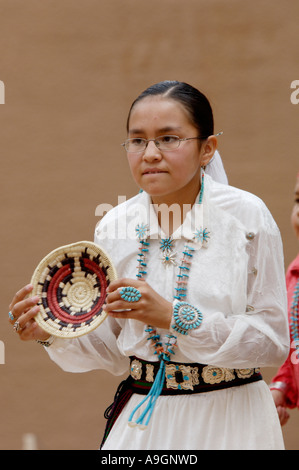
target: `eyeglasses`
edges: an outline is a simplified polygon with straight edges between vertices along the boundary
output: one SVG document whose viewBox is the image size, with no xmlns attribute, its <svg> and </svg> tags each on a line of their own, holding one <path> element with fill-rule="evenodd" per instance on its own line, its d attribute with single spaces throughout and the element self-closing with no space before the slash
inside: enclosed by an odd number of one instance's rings
<svg viewBox="0 0 299 470">
<path fill-rule="evenodd" d="M 177 149 L 182 141 L 195 140 L 193 139 L 202 140 L 206 140 L 209 136 L 204 137 L 200 137 L 180 138 L 174 135 L 164 135 L 158 137 L 154 139 L 134 138 L 128 139 L 121 145 L 124 147 L 127 152 L 136 153 L 140 153 L 145 151 L 149 142 L 153 141 L 158 149 L 164 151 Z M 221 132 L 215 135 L 216 136 L 220 135 L 223 133 Z"/>
<path fill-rule="evenodd" d="M 180 138 L 178 136 L 170 135 L 164 135 L 153 139 L 135 138 L 127 139 L 122 145 L 128 153 L 129 152 L 136 153 L 145 151 L 149 142 L 153 141 L 158 149 L 163 151 L 164 150 L 172 150 L 177 149 L 182 141 L 197 139 L 204 139 L 204 137 L 200 137 Z"/>
</svg>

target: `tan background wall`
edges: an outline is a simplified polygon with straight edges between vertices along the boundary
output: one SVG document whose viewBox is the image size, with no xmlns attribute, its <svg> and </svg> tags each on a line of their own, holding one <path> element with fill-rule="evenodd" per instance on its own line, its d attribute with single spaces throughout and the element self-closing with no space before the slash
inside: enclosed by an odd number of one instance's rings
<svg viewBox="0 0 299 470">
<path fill-rule="evenodd" d="M 46 353 L 37 345 L 20 342 L 7 321 L 8 306 L 15 291 L 28 282 L 36 265 L 50 251 L 58 246 L 84 239 L 93 239 L 96 206 L 103 202 L 116 205 L 118 195 L 133 196 L 137 190 L 128 170 L 126 158 L 120 145 L 125 136 L 125 121 L 131 101 L 149 85 L 164 79 L 176 79 L 190 82 L 208 95 L 214 108 L 216 131 L 225 131 L 220 140 L 220 149 L 231 184 L 255 193 L 265 201 L 280 227 L 284 243 L 286 266 L 299 250 L 289 222 L 296 173 L 299 169 L 298 148 L 298 128 L 299 106 L 290 103 L 291 81 L 298 79 L 298 26 L 299 4 L 297 0 L 185 0 L 0 0 L 0 79 L 5 83 L 5 105 L 0 106 L 1 276 L 1 302 L 0 339 L 5 345 L 5 364 L 0 365 L 0 449 L 21 449 L 24 433 L 35 433 L 40 449 L 94 449 L 99 445 L 104 425 L 103 412 L 110 403 L 119 380 L 104 372 L 71 375 L 63 372 L 48 360 Z M 299 449 L 299 412 L 294 410 L 290 422 L 284 430 L 287 449 Z M 273 370 L 268 368 L 264 373 L 266 379 L 271 377 Z"/>
</svg>

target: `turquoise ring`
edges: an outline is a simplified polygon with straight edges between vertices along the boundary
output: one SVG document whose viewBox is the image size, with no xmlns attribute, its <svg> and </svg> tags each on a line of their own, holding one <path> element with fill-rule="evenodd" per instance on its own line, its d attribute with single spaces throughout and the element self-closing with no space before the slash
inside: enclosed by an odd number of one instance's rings
<svg viewBox="0 0 299 470">
<path fill-rule="evenodd" d="M 11 311 L 9 311 L 8 315 L 11 321 L 14 321 L 15 319 L 15 318 Z"/>
<path fill-rule="evenodd" d="M 141 297 L 142 296 L 139 290 L 133 287 L 123 287 L 120 291 L 120 295 L 122 299 L 128 302 L 138 302 Z"/>
</svg>

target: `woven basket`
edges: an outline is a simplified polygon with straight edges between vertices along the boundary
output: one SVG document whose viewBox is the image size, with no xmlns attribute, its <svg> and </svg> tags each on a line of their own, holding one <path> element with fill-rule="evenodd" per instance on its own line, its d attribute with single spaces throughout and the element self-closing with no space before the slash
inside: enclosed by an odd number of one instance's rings
<svg viewBox="0 0 299 470">
<path fill-rule="evenodd" d="M 34 286 L 32 294 L 40 297 L 40 310 L 35 319 L 40 326 L 51 335 L 63 338 L 69 338 L 81 336 L 90 332 L 100 325 L 105 319 L 107 315 L 102 308 L 105 301 L 107 287 L 111 281 L 117 278 L 116 272 L 109 257 L 102 248 L 92 242 L 81 241 L 76 243 L 60 247 L 48 254 L 39 264 L 35 270 L 31 282 Z"/>
</svg>

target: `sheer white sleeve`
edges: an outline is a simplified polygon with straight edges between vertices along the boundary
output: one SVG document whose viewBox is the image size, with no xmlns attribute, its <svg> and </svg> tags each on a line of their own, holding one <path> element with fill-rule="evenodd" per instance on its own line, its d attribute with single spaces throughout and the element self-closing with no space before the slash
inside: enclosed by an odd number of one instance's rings
<svg viewBox="0 0 299 470">
<path fill-rule="evenodd" d="M 51 346 L 46 349 L 51 359 L 56 363 L 64 370 L 70 372 L 84 372 L 96 369 L 101 369 L 106 370 L 115 375 L 121 375 L 127 371 L 129 363 L 128 359 L 120 353 L 117 344 L 117 340 L 119 333 L 119 326 L 114 319 L 108 317 L 96 330 L 79 338 L 67 339 L 56 338 Z"/>
</svg>

